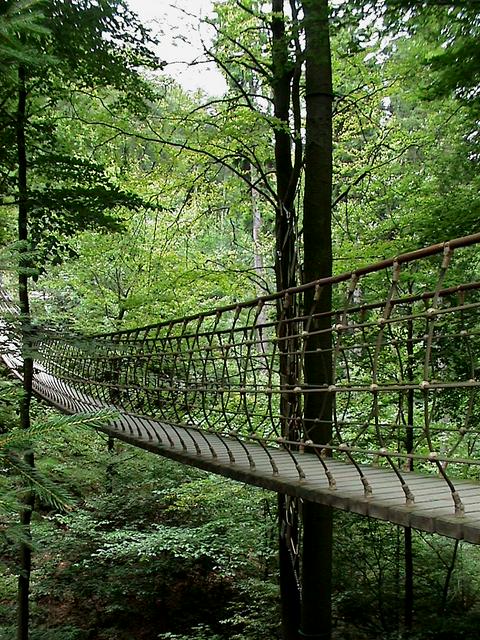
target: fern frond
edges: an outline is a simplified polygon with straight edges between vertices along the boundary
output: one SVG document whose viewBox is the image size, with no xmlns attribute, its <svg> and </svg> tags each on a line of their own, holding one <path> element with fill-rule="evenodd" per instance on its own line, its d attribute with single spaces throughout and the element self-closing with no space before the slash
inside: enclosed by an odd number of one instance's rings
<svg viewBox="0 0 480 640">
<path fill-rule="evenodd" d="M 2 491 L 2 493 L 0 496 L 0 513 L 5 516 L 14 515 L 18 513 L 21 508 L 21 504 L 18 499 L 18 493 L 13 490 Z"/>
<path fill-rule="evenodd" d="M 74 498 L 65 489 L 51 480 L 37 469 L 29 465 L 21 458 L 15 455 L 8 455 L 3 458 L 5 463 L 22 478 L 28 484 L 28 490 L 35 492 L 39 499 L 46 504 L 54 508 L 61 510 L 71 510 Z"/>
<path fill-rule="evenodd" d="M 24 544 L 29 547 L 32 547 L 32 540 L 27 527 L 18 523 L 5 523 L 3 530 L 1 528 L 1 522 L 0 524 L 0 534 L 10 543 L 17 544 Z"/>
<path fill-rule="evenodd" d="M 15 449 L 20 450 L 31 447 L 34 442 L 40 438 L 53 431 L 63 430 L 67 428 L 84 429 L 103 427 L 118 417 L 118 413 L 110 410 L 102 410 L 94 413 L 81 413 L 72 415 L 52 414 L 42 421 L 37 421 L 26 431 L 18 427 L 14 427 L 6 433 L 0 435 L 0 452 Z"/>
<path fill-rule="evenodd" d="M 73 415 L 53 414 L 48 417 L 43 423 L 37 423 L 29 430 L 32 435 L 36 435 L 52 429 L 75 428 L 92 428 L 101 427 L 118 418 L 118 412 L 110 410 L 100 410 L 96 412 L 78 413 Z"/>
</svg>

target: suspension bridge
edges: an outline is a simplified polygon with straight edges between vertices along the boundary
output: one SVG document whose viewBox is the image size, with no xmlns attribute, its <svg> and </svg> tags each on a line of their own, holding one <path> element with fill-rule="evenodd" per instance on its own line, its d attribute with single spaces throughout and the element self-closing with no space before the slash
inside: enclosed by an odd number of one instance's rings
<svg viewBox="0 0 480 640">
<path fill-rule="evenodd" d="M 66 413 L 82 413 L 108 409 L 115 411 L 115 418 L 99 428 L 109 435 L 141 448 L 237 480 L 305 500 L 474 543 L 480 543 L 480 406 L 477 401 L 480 382 L 480 233 L 399 256 L 357 270 L 256 299 L 162 323 L 92 336 L 67 335 L 46 329 L 35 328 L 23 341 L 34 355 L 33 390 L 37 396 Z M 3 363 L 22 380 L 22 343 L 16 322 L 18 309 L 4 289 L 1 293 Z M 332 300 L 326 311 L 324 299 Z"/>
</svg>

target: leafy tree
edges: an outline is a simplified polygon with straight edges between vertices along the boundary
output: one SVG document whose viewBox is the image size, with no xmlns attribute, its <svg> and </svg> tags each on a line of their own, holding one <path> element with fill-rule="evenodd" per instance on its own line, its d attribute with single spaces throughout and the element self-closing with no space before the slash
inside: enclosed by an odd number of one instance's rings
<svg viewBox="0 0 480 640">
<path fill-rule="evenodd" d="M 342 84 L 353 89 L 351 94 L 337 95 L 334 109 L 335 183 L 342 186 L 340 192 L 334 190 L 334 241 L 339 270 L 350 264 L 370 262 L 390 254 L 472 233 L 477 227 L 478 212 L 476 159 L 477 153 L 474 94 L 467 100 L 459 90 L 440 90 L 441 84 L 432 60 L 450 48 L 461 47 L 464 38 L 468 39 L 475 34 L 474 4 L 462 3 L 472 22 L 468 29 L 463 9 L 453 3 L 377 3 L 373 5 L 351 2 L 337 13 L 337 22 L 347 21 L 348 30 L 334 49 L 335 67 L 342 76 Z M 463 82 L 474 84 L 474 75 Z M 364 252 L 358 252 L 358 245 L 366 246 Z M 359 15 L 363 15 L 363 23 L 358 23 Z M 351 99 L 353 108 L 345 108 Z"/>
<path fill-rule="evenodd" d="M 104 208 L 127 204 L 138 207 L 138 200 L 120 190 L 110 182 L 102 170 L 93 171 L 95 164 L 74 157 L 63 149 L 56 136 L 56 105 L 72 96 L 73 92 L 107 88 L 125 91 L 131 104 L 136 97 L 135 107 L 139 109 L 146 94 L 146 85 L 139 72 L 139 66 L 158 67 L 158 62 L 149 49 L 151 42 L 148 34 L 123 2 L 114 0 L 64 2 L 54 0 L 41 3 L 4 3 L 6 9 L 0 17 L 4 25 L 3 32 L 9 36 L 11 56 L 16 62 L 13 73 L 2 88 L 0 115 L 6 146 L 14 151 L 2 155 L 3 205 L 17 206 L 18 213 L 19 267 L 19 297 L 24 365 L 24 395 L 20 405 L 21 427 L 29 431 L 33 368 L 28 280 L 34 272 L 32 268 L 43 267 L 46 258 L 59 259 L 60 234 L 69 234 L 97 223 L 106 227 L 118 224 L 112 217 L 103 213 Z M 22 640 L 28 638 L 28 600 L 31 553 L 29 545 L 21 544 L 21 570 L 19 581 L 19 620 L 17 637 Z M 28 529 L 34 502 L 34 491 L 26 494 L 21 519 L 22 525 Z M 25 464 L 34 468 L 33 451 L 27 450 L 24 456 Z M 42 13 L 31 14 L 31 8 L 41 8 Z M 14 20 L 23 29 L 18 31 L 11 25 Z M 31 254 L 34 246 L 41 257 Z"/>
<path fill-rule="evenodd" d="M 417 3 L 410 0 L 385 0 L 383 7 L 386 26 L 393 30 L 406 32 L 414 38 L 420 34 L 426 45 L 417 63 L 427 68 L 429 77 L 424 82 L 422 88 L 425 98 L 453 96 L 461 102 L 469 105 L 472 116 L 476 117 L 480 103 L 478 88 L 480 80 L 479 70 L 480 66 L 480 55 L 477 47 L 480 24 L 480 8 L 477 0 L 473 0 Z"/>
</svg>

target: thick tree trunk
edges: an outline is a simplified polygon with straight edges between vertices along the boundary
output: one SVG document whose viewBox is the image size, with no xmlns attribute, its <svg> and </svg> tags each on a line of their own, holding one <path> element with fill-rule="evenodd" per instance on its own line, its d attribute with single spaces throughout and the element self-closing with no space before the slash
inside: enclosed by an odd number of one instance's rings
<svg viewBox="0 0 480 640">
<path fill-rule="evenodd" d="M 28 269 L 30 265 L 30 260 L 28 252 L 28 210 L 27 187 L 27 164 L 25 130 L 27 93 L 26 88 L 26 72 L 24 67 L 20 65 L 18 76 L 19 81 L 18 90 L 17 124 L 16 128 L 18 163 L 18 236 L 20 248 L 18 281 L 19 285 L 19 299 L 22 339 L 23 363 L 23 384 L 24 392 L 20 405 L 20 422 L 21 428 L 26 430 L 30 428 L 30 406 L 32 394 L 33 365 L 32 348 L 32 338 L 28 286 Z M 17 635 L 17 640 L 28 640 L 29 632 L 29 596 L 31 564 L 30 525 L 32 511 L 34 504 L 34 494 L 30 490 L 24 497 L 20 520 L 27 542 L 21 542 L 19 551 L 20 573 L 18 582 Z M 24 452 L 24 462 L 34 467 L 34 456 L 33 451 Z"/>
<path fill-rule="evenodd" d="M 306 49 L 306 128 L 304 212 L 303 218 L 304 240 L 304 277 L 307 281 L 330 276 L 332 272 L 331 212 L 332 180 L 332 79 L 327 0 L 303 0 Z M 304 502 L 303 509 L 302 589 L 301 632 L 302 637 L 329 639 L 331 634 L 332 514 L 330 507 Z M 330 327 L 330 319 L 326 314 L 312 326 L 316 334 L 308 339 L 304 368 L 305 385 L 319 386 L 332 383 L 331 333 L 324 330 Z M 318 443 L 329 443 L 332 432 L 332 400 L 330 394 L 307 394 L 304 411 L 305 437 Z M 331 286 L 322 288 L 319 301 L 313 301 L 313 291 L 305 295 L 305 311 L 307 315 L 315 304 L 315 312 L 331 311 L 332 301 Z"/>
</svg>

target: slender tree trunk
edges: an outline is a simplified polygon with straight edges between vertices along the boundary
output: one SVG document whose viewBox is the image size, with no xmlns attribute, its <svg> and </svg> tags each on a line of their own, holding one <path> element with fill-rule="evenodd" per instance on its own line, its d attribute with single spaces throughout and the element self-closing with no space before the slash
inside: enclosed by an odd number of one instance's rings
<svg viewBox="0 0 480 640">
<path fill-rule="evenodd" d="M 299 640 L 300 614 L 300 591 L 296 572 L 298 560 L 292 556 L 292 545 L 298 544 L 298 517 L 297 504 L 293 505 L 294 509 L 289 511 L 289 499 L 286 495 L 279 493 L 278 498 L 279 553 L 279 572 L 282 627 L 282 640 Z"/>
<path fill-rule="evenodd" d="M 296 225 L 294 208 L 295 178 L 291 154 L 291 142 L 289 130 L 292 70 L 289 58 L 288 40 L 285 32 L 284 9 L 284 0 L 272 0 L 272 50 L 274 115 L 284 126 L 275 127 L 275 162 L 277 193 L 277 203 L 275 223 L 275 263 L 276 285 L 278 292 L 296 285 L 297 253 Z M 298 640 L 298 633 L 300 617 L 300 595 L 296 572 L 296 561 L 292 556 L 292 548 L 298 545 L 298 504 L 292 505 L 286 496 L 279 494 L 278 501 L 279 527 L 279 573 L 282 615 L 282 631 L 284 640 Z M 293 336 L 297 335 L 293 321 L 296 315 L 296 303 L 283 306 L 280 300 L 277 310 L 280 357 L 280 383 L 283 388 L 294 388 L 298 379 L 298 357 L 291 354 L 296 352 Z M 297 423 L 298 403 L 297 393 L 281 395 L 280 409 L 282 435 L 288 439 L 296 439 L 291 427 Z"/>
<path fill-rule="evenodd" d="M 109 435 L 107 442 L 107 451 L 109 456 L 109 460 L 106 467 L 106 491 L 108 494 L 112 494 L 114 485 L 115 469 L 114 459 L 115 453 L 115 439 Z"/>
<path fill-rule="evenodd" d="M 407 453 L 409 454 L 413 452 L 414 444 L 414 388 L 407 390 L 407 422 L 405 440 L 405 448 Z M 407 382 L 412 383 L 414 379 L 413 370 L 414 357 L 413 342 L 413 321 L 409 320 L 407 324 L 407 361 L 406 372 Z M 407 463 L 408 469 L 409 471 L 413 471 L 414 466 L 413 459 L 409 459 Z M 406 312 L 411 315 L 412 311 L 411 306 Z M 412 292 L 412 288 L 409 286 L 410 292 Z"/>
<path fill-rule="evenodd" d="M 251 189 L 250 196 L 251 196 L 252 216 L 252 237 L 254 249 L 254 270 L 259 279 L 265 280 L 265 273 L 263 259 L 260 246 L 260 235 L 262 224 L 262 217 L 258 205 L 256 195 L 253 189 Z M 257 289 L 258 294 L 262 295 L 266 293 L 265 288 L 258 284 Z M 253 178 L 253 168 L 250 168 L 250 174 L 252 180 Z"/>
<path fill-rule="evenodd" d="M 23 360 L 23 383 L 24 393 L 20 403 L 20 424 L 22 429 L 28 430 L 30 426 L 30 406 L 32 394 L 33 367 L 32 344 L 32 334 L 28 287 L 28 269 L 30 265 L 30 260 L 28 252 L 28 210 L 27 187 L 27 164 L 25 130 L 27 93 L 26 88 L 26 68 L 21 64 L 18 74 L 18 100 L 16 129 L 18 162 L 18 236 L 20 248 L 19 253 L 19 273 L 18 278 Z M 31 564 L 30 526 L 31 516 L 34 505 L 34 494 L 30 490 L 24 497 L 20 520 L 27 541 L 21 543 L 19 552 L 20 572 L 18 583 L 17 622 L 17 640 L 28 640 L 29 632 L 29 595 Z M 27 464 L 34 467 L 34 455 L 32 450 L 24 452 L 24 459 Z"/>
<path fill-rule="evenodd" d="M 404 527 L 404 568 L 405 572 L 404 595 L 404 621 L 405 629 L 409 634 L 413 627 L 414 588 L 413 575 L 414 570 L 413 559 L 412 531 L 410 527 Z M 414 446 L 414 390 L 410 388 L 407 392 L 407 422 L 405 442 L 407 453 L 412 453 Z M 407 360 L 406 373 L 407 381 L 413 383 L 414 378 L 413 371 L 414 358 L 413 339 L 413 321 L 409 320 L 407 326 Z M 413 459 L 408 459 L 408 469 L 413 472 Z M 412 285 L 413 284 L 409 283 L 409 292 L 413 292 Z M 412 309 L 407 310 L 407 315 L 411 315 Z"/>
<path fill-rule="evenodd" d="M 404 527 L 404 546 L 405 568 L 405 584 L 404 607 L 404 619 L 405 629 L 408 634 L 412 631 L 413 623 L 413 605 L 414 601 L 413 582 L 413 557 L 412 534 L 412 529 L 409 527 Z"/>
<path fill-rule="evenodd" d="M 286 126 L 276 126 L 275 131 L 275 163 L 277 190 L 275 271 L 278 291 L 294 286 L 296 281 L 297 251 L 294 199 L 295 190 L 292 183 L 295 179 L 291 155 L 291 140 L 289 130 L 289 124 L 291 100 L 291 83 L 293 72 L 292 65 L 289 59 L 288 40 L 285 30 L 284 11 L 284 0 L 272 0 L 272 41 L 273 87 L 274 116 Z"/>
<path fill-rule="evenodd" d="M 459 540 L 455 540 L 454 545 L 451 561 L 448 567 L 442 592 L 442 596 L 440 610 L 441 614 L 445 614 L 447 607 L 448 594 L 452 576 L 454 571 L 458 553 L 459 545 Z"/>
<path fill-rule="evenodd" d="M 306 49 L 306 117 L 305 180 L 303 222 L 304 238 L 304 278 L 306 282 L 332 275 L 331 212 L 332 180 L 332 79 L 327 0 L 303 0 Z M 332 508 L 304 501 L 303 510 L 301 637 L 331 639 L 332 524 Z M 331 331 L 325 330 L 330 328 L 331 319 L 325 315 L 315 321 L 315 335 L 308 338 L 304 367 L 304 384 L 318 386 L 332 383 Z M 330 394 L 306 394 L 304 413 L 306 438 L 318 443 L 329 443 L 332 433 L 332 400 Z M 331 286 L 321 289 L 319 300 L 314 301 L 311 290 L 305 296 L 305 311 L 307 315 L 314 307 L 316 312 L 330 311 L 332 304 Z"/>
<path fill-rule="evenodd" d="M 256 288 L 258 296 L 266 295 L 267 291 L 266 287 L 262 286 L 262 282 L 266 282 L 266 277 L 263 258 L 261 251 L 260 236 L 262 225 L 262 217 L 258 206 L 257 195 L 254 188 L 250 188 L 250 198 L 252 214 L 252 236 L 254 252 L 254 268 L 256 276 Z M 259 355 L 264 356 L 266 351 L 264 342 L 265 338 L 263 325 L 267 322 L 266 310 L 263 306 L 256 318 L 256 323 L 258 327 L 257 335 L 256 350 Z M 253 184 L 255 180 L 255 174 L 253 164 L 249 164 L 250 183 Z"/>
</svg>

